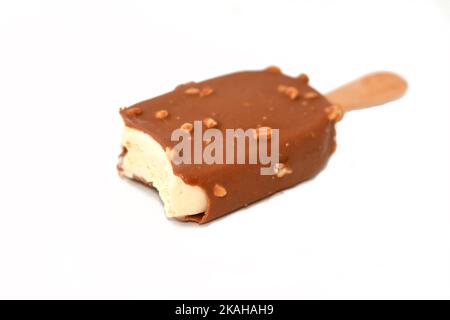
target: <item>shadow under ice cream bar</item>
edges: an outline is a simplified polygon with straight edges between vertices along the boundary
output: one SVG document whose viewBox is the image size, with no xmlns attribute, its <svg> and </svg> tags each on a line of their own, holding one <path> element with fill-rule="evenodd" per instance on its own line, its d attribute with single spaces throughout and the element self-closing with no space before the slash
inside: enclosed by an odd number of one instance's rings
<svg viewBox="0 0 450 320">
<path fill-rule="evenodd" d="M 118 166 L 121 175 L 154 187 L 158 190 L 168 217 L 203 223 L 219 217 L 313 177 L 324 167 L 336 147 L 335 136 L 335 123 L 340 120 L 346 111 L 380 104 L 400 97 L 406 91 L 406 81 L 391 73 L 381 72 L 368 75 L 333 91 L 325 97 L 309 86 L 307 76 L 290 77 L 282 74 L 278 68 L 272 67 L 262 71 L 250 71 L 234 73 L 197 83 L 190 83 L 178 86 L 174 91 L 120 110 L 125 123 L 125 128 L 122 143 L 123 149 Z M 240 128 L 244 130 L 253 128 L 269 136 L 273 128 L 278 129 L 278 161 L 271 175 L 261 175 L 261 164 L 226 164 L 188 163 L 174 164 L 171 153 L 178 143 L 170 138 L 175 129 L 183 129 L 195 143 L 194 123 L 206 130 L 212 128 L 220 130 L 225 135 L 225 130 Z M 208 142 L 200 141 L 203 146 Z"/>
</svg>

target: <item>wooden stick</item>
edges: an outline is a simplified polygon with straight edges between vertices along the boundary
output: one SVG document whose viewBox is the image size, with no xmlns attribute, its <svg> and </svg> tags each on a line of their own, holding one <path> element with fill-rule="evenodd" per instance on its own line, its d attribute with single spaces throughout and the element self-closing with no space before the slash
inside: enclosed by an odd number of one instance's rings
<svg viewBox="0 0 450 320">
<path fill-rule="evenodd" d="M 331 103 L 339 105 L 346 112 L 352 110 L 364 108 L 382 104 L 399 98 L 404 95 L 407 89 L 407 82 L 400 76 L 390 72 L 374 72 L 376 73 L 371 73 L 344 85 L 334 90 L 326 95 L 327 98 Z"/>
</svg>

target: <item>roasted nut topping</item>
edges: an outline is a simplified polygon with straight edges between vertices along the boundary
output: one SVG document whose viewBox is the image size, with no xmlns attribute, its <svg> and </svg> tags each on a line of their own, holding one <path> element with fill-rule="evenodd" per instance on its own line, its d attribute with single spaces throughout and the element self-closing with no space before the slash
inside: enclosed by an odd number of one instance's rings
<svg viewBox="0 0 450 320">
<path fill-rule="evenodd" d="M 312 91 L 310 91 L 304 94 L 304 96 L 305 99 L 311 99 L 315 98 L 319 96 L 316 92 Z"/>
<path fill-rule="evenodd" d="M 130 116 L 138 116 L 142 114 L 142 109 L 138 107 L 132 107 L 128 109 L 126 109 L 126 113 Z"/>
<path fill-rule="evenodd" d="M 155 113 L 155 117 L 158 119 L 162 119 L 167 118 L 169 114 L 168 111 L 163 109 L 164 110 L 160 110 L 156 112 Z"/>
<path fill-rule="evenodd" d="M 181 125 L 180 128 L 180 129 L 184 130 L 188 132 L 191 132 L 193 128 L 193 125 L 190 123 L 185 123 Z"/>
<path fill-rule="evenodd" d="M 331 121 L 336 121 L 334 122 L 340 121 L 343 117 L 344 112 L 343 111 L 341 107 L 337 105 L 332 105 L 326 108 L 325 107 L 325 111 L 328 115 L 328 119 Z"/>
<path fill-rule="evenodd" d="M 185 94 L 190 95 L 196 95 L 200 93 L 200 89 L 199 89 L 195 87 L 191 87 L 185 90 Z"/>
<path fill-rule="evenodd" d="M 213 93 L 213 89 L 207 86 L 201 89 L 199 93 L 200 97 L 205 97 L 211 95 Z"/>
<path fill-rule="evenodd" d="M 227 190 L 221 185 L 216 183 L 213 187 L 213 194 L 217 197 L 222 197 L 226 196 L 227 192 Z"/>
<path fill-rule="evenodd" d="M 288 174 L 291 174 L 293 171 L 284 164 L 283 163 L 279 163 L 275 165 L 275 174 L 278 178 L 282 178 L 284 176 Z"/>
<path fill-rule="evenodd" d="M 286 95 L 292 100 L 294 100 L 299 97 L 299 92 L 297 88 L 290 86 L 283 85 L 279 85 L 277 88 L 278 92 L 282 93 Z"/>
<path fill-rule="evenodd" d="M 299 97 L 299 93 L 297 89 L 294 87 L 288 87 L 286 90 L 286 95 L 288 95 L 291 100 L 294 100 Z"/>
<path fill-rule="evenodd" d="M 208 117 L 203 120 L 203 124 L 208 128 L 213 128 L 217 126 L 218 124 L 218 122 L 212 118 Z"/>
<path fill-rule="evenodd" d="M 309 81 L 309 77 L 305 74 L 303 73 L 301 74 L 296 78 L 302 81 L 303 82 L 308 83 Z"/>
<path fill-rule="evenodd" d="M 281 73 L 281 69 L 279 67 L 275 66 L 270 66 L 268 67 L 264 70 L 272 73 L 276 73 L 280 74 Z"/>
</svg>

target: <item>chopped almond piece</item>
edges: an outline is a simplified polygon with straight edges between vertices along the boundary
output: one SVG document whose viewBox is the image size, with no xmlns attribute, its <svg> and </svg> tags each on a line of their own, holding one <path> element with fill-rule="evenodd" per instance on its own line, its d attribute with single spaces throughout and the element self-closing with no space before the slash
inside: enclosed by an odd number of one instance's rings
<svg viewBox="0 0 450 320">
<path fill-rule="evenodd" d="M 281 73 L 281 69 L 279 67 L 275 66 L 270 66 L 265 69 L 265 70 L 271 73 L 276 73 L 280 74 Z"/>
<path fill-rule="evenodd" d="M 310 91 L 304 94 L 304 96 L 305 99 L 312 99 L 318 97 L 318 94 L 317 93 L 313 91 Z"/>
<path fill-rule="evenodd" d="M 298 89 L 292 86 L 280 85 L 277 87 L 277 91 L 287 96 L 292 100 L 294 100 L 298 98 L 299 97 L 299 93 Z"/>
<path fill-rule="evenodd" d="M 328 115 L 328 119 L 331 121 L 336 121 L 334 122 L 340 121 L 343 117 L 344 112 L 343 111 L 341 107 L 337 105 L 332 105 L 326 108 L 325 107 L 325 111 Z"/>
<path fill-rule="evenodd" d="M 213 194 L 217 197 L 225 197 L 227 193 L 227 190 L 221 185 L 216 183 L 213 187 Z"/>
<path fill-rule="evenodd" d="M 201 89 L 199 93 L 200 97 L 205 97 L 211 95 L 213 93 L 213 89 L 209 87 L 205 87 Z"/>
<path fill-rule="evenodd" d="M 294 87 L 288 87 L 285 92 L 286 95 L 292 100 L 294 100 L 299 97 L 299 93 L 298 89 L 297 89 Z"/>
<path fill-rule="evenodd" d="M 184 130 L 188 132 L 191 132 L 193 128 L 193 125 L 190 123 L 185 123 L 181 125 L 180 129 Z"/>
<path fill-rule="evenodd" d="M 142 114 L 142 109 L 139 107 L 132 107 L 128 109 L 126 109 L 126 113 L 131 116 L 138 116 Z"/>
<path fill-rule="evenodd" d="M 208 117 L 203 120 L 203 124 L 208 128 L 212 128 L 217 126 L 218 124 L 218 122 L 212 118 Z"/>
<path fill-rule="evenodd" d="M 195 87 L 191 87 L 185 90 L 185 94 L 190 95 L 196 95 L 200 93 L 200 89 L 199 89 Z"/>
<path fill-rule="evenodd" d="M 309 77 L 305 74 L 303 73 L 301 74 L 296 78 L 302 81 L 303 82 L 308 83 L 309 81 Z"/>
<path fill-rule="evenodd" d="M 156 112 L 155 113 L 155 117 L 158 119 L 162 119 L 167 118 L 169 114 L 167 110 L 160 110 Z"/>
<path fill-rule="evenodd" d="M 293 171 L 284 164 L 282 163 L 278 163 L 275 167 L 275 175 L 279 178 L 281 178 L 288 174 L 291 174 Z"/>
</svg>

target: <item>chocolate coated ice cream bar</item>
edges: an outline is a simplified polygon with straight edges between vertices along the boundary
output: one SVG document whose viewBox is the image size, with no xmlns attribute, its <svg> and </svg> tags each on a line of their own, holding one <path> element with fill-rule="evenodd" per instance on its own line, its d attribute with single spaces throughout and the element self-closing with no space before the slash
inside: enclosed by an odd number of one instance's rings
<svg viewBox="0 0 450 320">
<path fill-rule="evenodd" d="M 336 90 L 325 97 L 310 86 L 308 77 L 304 74 L 294 77 L 284 75 L 276 66 L 260 71 L 245 71 L 222 76 L 197 83 L 187 83 L 176 87 L 173 91 L 120 110 L 125 126 L 118 168 L 120 175 L 156 188 L 163 202 L 167 216 L 183 220 L 205 223 L 313 177 L 323 168 L 336 148 L 335 133 L 335 123 L 340 120 L 346 111 L 383 103 L 401 96 L 407 90 L 405 81 L 394 74 L 381 72 L 368 75 Z"/>
</svg>

